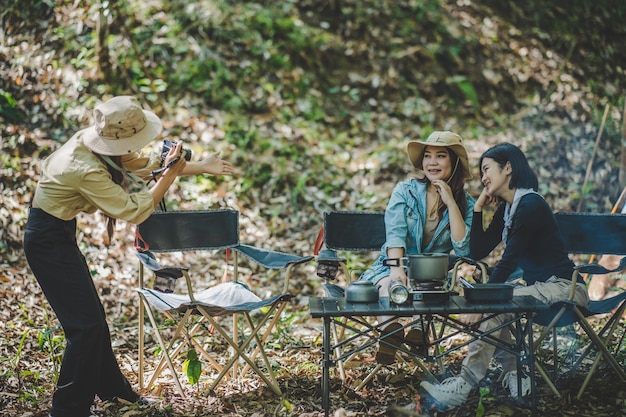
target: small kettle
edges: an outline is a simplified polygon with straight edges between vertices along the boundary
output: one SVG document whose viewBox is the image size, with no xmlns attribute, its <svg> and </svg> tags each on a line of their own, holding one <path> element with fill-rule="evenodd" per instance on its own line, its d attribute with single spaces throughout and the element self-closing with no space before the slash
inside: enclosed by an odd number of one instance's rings
<svg viewBox="0 0 626 417">
<path fill-rule="evenodd" d="M 374 285 L 371 281 L 354 281 L 348 285 L 345 291 L 345 298 L 348 303 L 366 303 L 377 302 L 379 299 L 379 293 L 378 291 L 379 287 Z"/>
</svg>

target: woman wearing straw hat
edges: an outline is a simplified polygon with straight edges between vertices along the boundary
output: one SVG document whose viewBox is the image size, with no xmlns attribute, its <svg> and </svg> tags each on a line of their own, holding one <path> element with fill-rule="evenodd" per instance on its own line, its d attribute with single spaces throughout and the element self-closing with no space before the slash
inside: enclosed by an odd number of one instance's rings
<svg viewBox="0 0 626 417">
<path fill-rule="evenodd" d="M 108 219 L 107 230 L 111 236 L 116 218 L 137 224 L 147 218 L 163 198 L 168 189 L 179 175 L 207 173 L 216 175 L 233 174 L 232 165 L 213 154 L 201 161 L 187 162 L 180 142 L 170 150 L 164 161 L 166 169 L 154 176 L 155 182 L 149 189 L 144 181 L 152 178 L 152 174 L 160 165 L 160 156 L 147 157 L 138 152 L 159 136 L 162 129 L 161 120 L 153 113 L 143 109 L 135 98 L 128 96 L 118 96 L 96 106 L 94 110 L 95 124 L 76 133 L 61 147 L 42 162 L 40 179 L 35 192 L 24 235 L 24 250 L 31 269 L 60 322 L 64 330 L 67 343 L 50 413 L 54 417 L 87 417 L 96 394 L 103 400 L 121 399 L 135 403 L 143 400 L 132 388 L 120 370 L 113 352 L 104 310 L 91 276 L 90 270 L 76 242 L 76 217 L 80 212 L 91 213 L 100 210 Z"/>
<path fill-rule="evenodd" d="M 447 131 L 435 131 L 425 140 L 409 142 L 407 148 L 409 159 L 419 174 L 415 177 L 397 184 L 390 198 L 385 213 L 386 241 L 382 248 L 380 257 L 361 275 L 360 280 L 368 280 L 379 286 L 379 296 L 388 296 L 388 287 L 391 282 L 399 280 L 406 285 L 408 281 L 405 269 L 401 266 L 387 266 L 385 260 L 423 253 L 448 253 L 452 250 L 459 256 L 467 256 L 469 252 L 469 236 L 474 200 L 464 189 L 465 181 L 471 178 L 467 151 L 460 136 L 455 133 Z M 414 327 L 408 331 L 405 339 L 413 345 L 422 345 L 417 353 L 423 354 L 426 343 L 426 338 L 419 327 Z M 390 364 L 394 362 L 396 349 L 386 344 L 381 344 L 376 355 L 377 363 Z M 399 336 L 390 338 L 397 346 L 403 342 L 399 323 L 391 322 L 381 332 L 393 332 Z M 381 323 L 391 317 L 379 317 Z"/>
</svg>

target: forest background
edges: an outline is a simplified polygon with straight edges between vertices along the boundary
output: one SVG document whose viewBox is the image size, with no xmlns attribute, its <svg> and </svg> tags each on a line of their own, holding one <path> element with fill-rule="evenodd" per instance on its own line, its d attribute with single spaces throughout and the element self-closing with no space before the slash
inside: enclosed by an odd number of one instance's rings
<svg viewBox="0 0 626 417">
<path fill-rule="evenodd" d="M 624 186 L 622 155 L 626 73 L 626 3 L 616 0 L 499 1 L 495 0 L 420 0 L 138 1 L 2 0 L 0 10 L 0 318 L 0 414 L 15 416 L 46 416 L 64 343 L 63 336 L 22 255 L 22 232 L 41 161 L 79 129 L 90 124 L 93 105 L 113 95 L 134 95 L 164 119 L 164 136 L 183 141 L 198 157 L 217 150 L 238 168 L 232 177 L 194 177 L 181 179 L 166 196 L 168 209 L 234 208 L 240 211 L 243 242 L 288 252 L 311 255 L 324 210 L 383 210 L 395 183 L 412 173 L 405 149 L 407 140 L 426 137 L 432 130 L 452 130 L 462 135 L 470 152 L 474 177 L 467 190 L 476 197 L 481 189 L 476 159 L 489 146 L 506 140 L 523 148 L 540 178 L 540 191 L 556 211 L 610 212 Z M 309 319 L 306 298 L 322 293 L 313 262 L 298 269 L 297 297 L 274 343 L 283 371 L 281 382 L 287 394 L 279 399 L 262 387 L 227 385 L 217 398 L 184 401 L 169 387 L 162 390 L 162 408 L 145 410 L 98 403 L 94 412 L 99 415 L 319 415 L 320 324 Z M 79 216 L 80 240 L 108 313 L 116 351 L 131 381 L 136 384 L 137 306 L 135 291 L 137 263 L 131 251 L 132 226 L 120 223 L 113 244 L 104 246 L 102 217 Z M 347 415 L 385 415 L 411 403 L 420 383 L 402 370 L 388 370 L 362 394 L 337 386 L 332 403 Z M 626 390 L 601 373 L 582 402 L 567 395 L 557 401 L 546 392 L 539 400 L 545 415 L 624 415 Z M 497 394 L 487 402 L 486 415 L 525 415 L 529 410 L 505 403 Z M 195 260 L 200 272 L 217 272 L 219 260 Z M 355 271 L 366 267 L 368 260 L 346 255 Z M 476 400 L 469 405 L 449 415 L 476 415 Z M 269 290 L 278 284 L 269 276 L 262 283 Z M 201 390 L 190 386 L 191 396 Z M 575 377 L 564 384 L 580 383 Z"/>
</svg>

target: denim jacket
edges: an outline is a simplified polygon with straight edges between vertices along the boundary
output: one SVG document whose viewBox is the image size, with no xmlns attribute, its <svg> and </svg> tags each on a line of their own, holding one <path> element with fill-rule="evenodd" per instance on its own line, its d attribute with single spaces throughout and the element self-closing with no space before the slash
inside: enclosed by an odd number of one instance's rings
<svg viewBox="0 0 626 417">
<path fill-rule="evenodd" d="M 368 280 L 376 283 L 381 279 L 389 275 L 391 269 L 382 263 L 387 257 L 387 247 L 404 248 L 405 255 L 425 253 L 449 253 L 452 249 L 457 256 L 469 256 L 469 237 L 475 200 L 466 192 L 467 206 L 465 216 L 466 232 L 462 240 L 456 242 L 452 237 L 449 225 L 449 212 L 445 211 L 432 239 L 426 247 L 422 247 L 423 230 L 426 222 L 426 206 L 427 184 L 416 179 L 410 179 L 397 184 L 390 198 L 385 212 L 386 242 L 382 247 L 380 256 L 361 276 L 358 280 Z"/>
</svg>

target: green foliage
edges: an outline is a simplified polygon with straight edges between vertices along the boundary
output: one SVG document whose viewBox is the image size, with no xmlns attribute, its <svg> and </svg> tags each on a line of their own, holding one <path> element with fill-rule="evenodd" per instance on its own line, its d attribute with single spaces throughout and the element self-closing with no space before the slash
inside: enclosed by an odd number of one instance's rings
<svg viewBox="0 0 626 417">
<path fill-rule="evenodd" d="M 467 77 L 458 75 L 451 78 L 451 82 L 457 85 L 463 93 L 467 100 L 469 100 L 478 111 L 480 107 L 478 99 L 478 96 L 471 82 Z"/>
<path fill-rule="evenodd" d="M 202 365 L 194 349 L 190 349 L 187 353 L 185 361 L 183 363 L 183 371 L 187 376 L 191 384 L 194 385 L 198 383 L 202 370 Z"/>
<path fill-rule="evenodd" d="M 8 24 L 16 23 L 20 20 L 30 20 L 47 19 L 51 15 L 56 3 L 54 0 L 3 0 L 2 7 L 0 10 L 0 19 L 7 19 Z"/>
<path fill-rule="evenodd" d="M 480 387 L 479 392 L 479 401 L 477 407 L 475 416 L 478 417 L 483 417 L 485 414 L 485 409 L 484 402 L 492 401 L 494 399 L 491 397 L 487 397 L 490 393 L 490 389 L 487 387 Z"/>
<path fill-rule="evenodd" d="M 338 1 L 316 0 L 198 0 L 77 2 L 73 0 L 5 0 L 0 10 L 6 45 L 0 46 L 0 68 L 7 69 L 0 93 L 0 134 L 3 146 L 0 161 L 4 191 L 21 187 L 28 191 L 10 197 L 26 206 L 33 182 L 17 181 L 25 172 L 24 154 L 46 156 L 49 139 L 64 141 L 86 121 L 96 100 L 115 94 L 134 94 L 164 118 L 166 133 L 180 136 L 199 149 L 218 147 L 239 170 L 235 178 L 197 177 L 183 179 L 171 189 L 191 204 L 234 204 L 253 220 L 264 215 L 269 221 L 268 234 L 281 227 L 279 238 L 297 246 L 296 252 L 309 250 L 308 235 L 319 230 L 320 212 L 329 209 L 384 209 L 391 185 L 408 173 L 404 143 L 429 131 L 447 126 L 466 132 L 465 138 L 495 137 L 493 130 L 477 128 L 476 109 L 485 110 L 492 127 L 505 123 L 512 113 L 506 98 L 518 105 L 520 97 L 545 97 L 542 82 L 559 82 L 543 72 L 561 61 L 547 59 L 546 50 L 573 65 L 567 74 L 621 110 L 624 102 L 610 93 L 624 91 L 621 75 L 603 77 L 600 63 L 620 70 L 622 49 L 612 38 L 621 39 L 626 3 L 612 0 L 573 0 L 510 2 L 483 0 L 475 2 L 346 0 Z M 18 331 L 17 355 L 6 360 L 2 373 L 29 380 L 19 388 L 20 399 L 42 408 L 38 373 L 16 368 L 28 348 L 30 331 Z M 64 337 L 55 325 L 48 323 L 37 332 L 37 345 L 57 368 Z M 96 51 L 96 24 L 99 12 L 106 17 L 111 78 L 103 81 Z M 290 325 L 304 317 L 284 314 L 278 326 L 278 337 L 267 343 L 277 349 L 304 343 L 290 332 Z M 182 368 L 196 387 L 202 370 L 195 350 L 188 351 Z M 603 106 L 583 95 L 584 104 L 574 108 L 599 123 Z M 566 187 L 569 200 L 604 191 L 591 184 L 582 192 L 572 178 Z M 536 48 L 543 58 L 525 69 L 516 56 L 519 50 Z M 348 268 L 361 273 L 374 260 L 348 255 Z M 296 373 L 319 375 L 319 362 L 305 362 L 294 365 Z M 604 133 L 614 141 L 621 126 L 611 117 Z M 284 399 L 279 410 L 297 414 L 299 405 Z M 483 415 L 490 396 L 481 390 L 477 415 Z M 499 82 L 485 81 L 485 71 L 495 71 L 504 78 Z M 22 244 L 16 240 L 0 240 L 0 255 L 9 247 Z M 82 241 L 81 249 L 94 251 L 93 243 Z M 529 82 L 516 78 L 515 74 L 531 73 Z M 500 36 L 510 36 L 511 43 L 496 44 Z M 556 105 L 551 117 L 567 111 Z M 35 157 L 28 168 L 36 177 Z M 541 184 L 546 195 L 554 184 Z M 249 238 L 264 239 L 264 231 Z M 318 279 L 309 286 L 317 291 Z M 312 344 L 321 345 L 320 335 Z"/>
<path fill-rule="evenodd" d="M 16 106 L 16 101 L 12 95 L 1 88 L 0 89 L 0 120 L 4 120 L 10 123 L 20 123 L 24 119 L 25 115 L 23 111 Z"/>
<path fill-rule="evenodd" d="M 59 333 L 59 330 L 62 330 L 60 325 L 58 325 L 53 328 L 48 328 L 43 331 L 38 332 L 37 336 L 39 349 L 47 353 L 53 365 L 55 380 L 58 378 L 58 374 L 61 366 L 63 350 L 65 346 L 65 338 L 63 332 Z"/>
<path fill-rule="evenodd" d="M 606 83 L 600 81 L 617 77 L 613 76 L 606 77 L 602 74 L 611 73 L 616 69 L 609 62 L 624 60 L 624 48 L 613 48 L 609 39 L 623 37 L 625 25 L 623 21 L 626 14 L 626 2 L 611 0 L 557 0 L 547 3 L 540 0 L 533 0 L 522 2 L 504 2 L 496 0 L 483 0 L 484 4 L 491 7 L 496 15 L 500 15 L 514 27 L 524 31 L 527 35 L 542 39 L 548 39 L 552 48 L 570 62 L 581 63 L 596 54 L 603 57 L 607 65 L 600 61 L 586 70 L 584 79 L 594 92 L 615 102 L 621 97 L 623 89 L 617 88 L 607 88 Z M 598 30 L 600 24 L 606 29 Z"/>
</svg>

